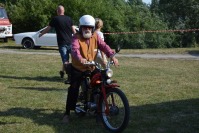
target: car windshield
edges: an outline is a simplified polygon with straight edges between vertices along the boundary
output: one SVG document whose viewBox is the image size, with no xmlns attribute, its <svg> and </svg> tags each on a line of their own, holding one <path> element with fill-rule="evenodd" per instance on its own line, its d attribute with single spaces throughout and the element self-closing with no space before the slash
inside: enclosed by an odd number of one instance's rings
<svg viewBox="0 0 199 133">
<path fill-rule="evenodd" d="M 8 17 L 6 12 L 4 8 L 0 8 L 0 18 L 3 19 L 1 18 L 6 18 L 7 20 Z"/>
<path fill-rule="evenodd" d="M 55 28 L 52 27 L 47 33 L 51 33 L 55 34 L 56 33 Z M 47 27 L 44 28 L 39 32 L 42 33 L 42 31 Z"/>
</svg>

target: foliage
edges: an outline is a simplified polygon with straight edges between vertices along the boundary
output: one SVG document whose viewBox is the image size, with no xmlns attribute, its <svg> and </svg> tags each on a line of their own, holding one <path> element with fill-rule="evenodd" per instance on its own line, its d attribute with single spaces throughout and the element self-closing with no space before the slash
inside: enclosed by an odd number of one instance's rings
<svg viewBox="0 0 199 133">
<path fill-rule="evenodd" d="M 174 0 L 152 0 L 152 3 L 151 10 L 155 12 L 160 15 L 161 15 L 163 21 L 167 22 L 169 26 L 170 29 L 199 29 L 199 20 L 198 22 L 199 14 L 199 1 L 197 0 L 181 0 L 181 2 Z M 194 33 L 189 33 L 191 32 L 187 33 L 176 33 L 176 38 L 174 42 L 180 44 L 177 46 L 182 47 L 188 47 L 197 46 L 197 43 L 199 43 L 199 34 L 198 32 Z"/>
<path fill-rule="evenodd" d="M 55 12 L 56 5 L 53 4 L 52 0 L 33 1 L 31 0 L 19 0 L 15 3 L 9 2 L 7 2 L 7 9 L 9 13 L 10 18 L 13 25 L 13 31 L 14 33 L 30 31 L 34 31 L 39 29 L 44 26 L 48 24 L 49 18 L 51 18 L 51 16 L 53 12 L 53 9 Z"/>
<path fill-rule="evenodd" d="M 30 31 L 35 31 L 44 27 L 48 24 L 52 17 L 56 15 L 56 7 L 61 3 L 65 8 L 65 13 L 73 19 L 75 25 L 79 25 L 79 19 L 82 15 L 89 14 L 95 17 L 101 18 L 104 22 L 104 28 L 101 30 L 105 33 L 112 32 L 135 32 L 157 30 L 177 29 L 198 28 L 199 23 L 197 20 L 199 13 L 198 2 L 194 0 L 179 2 L 175 0 L 165 1 L 167 0 L 152 0 L 152 4 L 151 6 L 143 4 L 141 0 L 98 0 L 94 2 L 91 0 L 34 0 L 6 0 L 6 8 L 12 22 L 13 26 L 13 33 L 16 33 Z M 199 36 L 198 32 L 194 33 L 148 33 L 142 32 L 138 34 L 117 34 L 105 35 L 105 41 L 113 48 L 117 46 L 118 44 L 122 44 L 124 48 L 159 48 L 182 47 L 187 47 L 196 46 L 199 41 Z"/>
</svg>

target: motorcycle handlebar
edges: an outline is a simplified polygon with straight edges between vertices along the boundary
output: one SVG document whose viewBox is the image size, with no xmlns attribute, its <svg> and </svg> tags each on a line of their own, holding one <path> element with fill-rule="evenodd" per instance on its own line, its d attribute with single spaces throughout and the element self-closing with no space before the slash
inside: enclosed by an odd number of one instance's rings
<svg viewBox="0 0 199 133">
<path fill-rule="evenodd" d="M 88 62 L 84 63 L 84 65 L 91 66 L 95 66 L 100 69 L 101 68 L 99 64 L 94 61 L 86 61 Z M 115 62 L 111 61 L 107 63 L 106 68 L 110 68 L 110 65 L 114 65 L 114 63 Z"/>
</svg>

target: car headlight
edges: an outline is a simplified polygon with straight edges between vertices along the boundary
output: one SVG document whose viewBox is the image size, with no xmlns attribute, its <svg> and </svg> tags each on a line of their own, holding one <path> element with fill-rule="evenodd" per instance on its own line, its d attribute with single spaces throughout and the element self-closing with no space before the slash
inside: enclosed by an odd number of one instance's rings
<svg viewBox="0 0 199 133">
<path fill-rule="evenodd" d="M 113 71 L 111 69 L 107 69 L 106 72 L 106 76 L 110 78 L 113 76 Z"/>
</svg>

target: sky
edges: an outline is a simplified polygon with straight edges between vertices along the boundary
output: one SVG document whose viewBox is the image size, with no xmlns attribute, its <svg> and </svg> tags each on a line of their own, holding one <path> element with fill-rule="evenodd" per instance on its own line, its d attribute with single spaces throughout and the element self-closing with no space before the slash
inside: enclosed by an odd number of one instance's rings
<svg viewBox="0 0 199 133">
<path fill-rule="evenodd" d="M 142 0 L 144 3 L 149 4 L 151 3 L 151 0 Z"/>
</svg>

